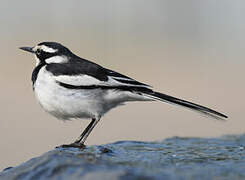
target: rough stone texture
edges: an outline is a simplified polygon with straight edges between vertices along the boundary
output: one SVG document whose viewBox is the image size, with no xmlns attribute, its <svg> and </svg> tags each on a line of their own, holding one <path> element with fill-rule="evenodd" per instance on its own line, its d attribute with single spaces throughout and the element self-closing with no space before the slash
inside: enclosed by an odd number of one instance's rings
<svg viewBox="0 0 245 180">
<path fill-rule="evenodd" d="M 117 179 L 138 179 L 142 180 L 147 179 L 168 179 L 173 180 L 178 179 L 185 180 L 194 179 L 207 180 L 214 179 L 216 180 L 245 179 L 245 135 L 239 136 L 226 136 L 219 138 L 182 138 L 176 137 L 165 140 L 161 142 L 147 142 L 125 141 L 118 142 L 101 146 L 91 146 L 81 151 L 75 148 L 59 148 L 48 152 L 39 157 L 30 160 L 16 167 L 6 169 L 0 173 L 0 180 L 10 179 L 13 180 L 29 180 L 33 179 L 42 180 L 51 179 L 64 180 L 83 179 L 87 180 L 106 179 L 110 180 Z"/>
</svg>

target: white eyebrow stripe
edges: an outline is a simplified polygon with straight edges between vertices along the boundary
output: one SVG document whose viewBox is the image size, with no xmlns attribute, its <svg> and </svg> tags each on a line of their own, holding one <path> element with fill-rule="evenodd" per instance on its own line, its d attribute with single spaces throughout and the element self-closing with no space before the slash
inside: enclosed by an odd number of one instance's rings
<svg viewBox="0 0 245 180">
<path fill-rule="evenodd" d="M 44 52 L 53 53 L 58 51 L 59 50 L 48 47 L 44 45 L 41 45 L 40 47 Z"/>
</svg>

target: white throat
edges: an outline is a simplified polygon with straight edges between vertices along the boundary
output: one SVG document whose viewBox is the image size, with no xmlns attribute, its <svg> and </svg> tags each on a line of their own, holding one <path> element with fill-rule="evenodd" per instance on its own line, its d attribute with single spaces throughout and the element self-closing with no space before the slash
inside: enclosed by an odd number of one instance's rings
<svg viewBox="0 0 245 180">
<path fill-rule="evenodd" d="M 38 66 L 40 64 L 40 60 L 38 59 L 36 55 L 34 55 L 36 61 L 36 65 L 34 66 Z"/>
</svg>

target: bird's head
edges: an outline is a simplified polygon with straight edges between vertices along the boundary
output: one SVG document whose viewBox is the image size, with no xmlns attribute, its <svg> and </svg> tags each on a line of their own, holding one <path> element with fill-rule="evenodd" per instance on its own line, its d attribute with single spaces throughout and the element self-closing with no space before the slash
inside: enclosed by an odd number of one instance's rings
<svg viewBox="0 0 245 180">
<path fill-rule="evenodd" d="M 36 63 L 36 65 L 42 64 L 59 63 L 64 63 L 70 60 L 68 59 L 73 55 L 71 51 L 67 48 L 59 43 L 53 42 L 43 42 L 33 47 L 20 47 L 20 49 L 31 53 L 35 55 Z"/>
</svg>

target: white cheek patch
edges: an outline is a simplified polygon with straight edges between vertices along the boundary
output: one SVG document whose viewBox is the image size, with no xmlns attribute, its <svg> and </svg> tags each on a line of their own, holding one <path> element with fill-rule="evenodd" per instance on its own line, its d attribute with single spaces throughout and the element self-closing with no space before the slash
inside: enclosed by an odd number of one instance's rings
<svg viewBox="0 0 245 180">
<path fill-rule="evenodd" d="M 45 60 L 45 61 L 47 64 L 54 63 L 64 63 L 68 62 L 68 58 L 64 56 L 55 56 L 51 57 Z"/>
</svg>

